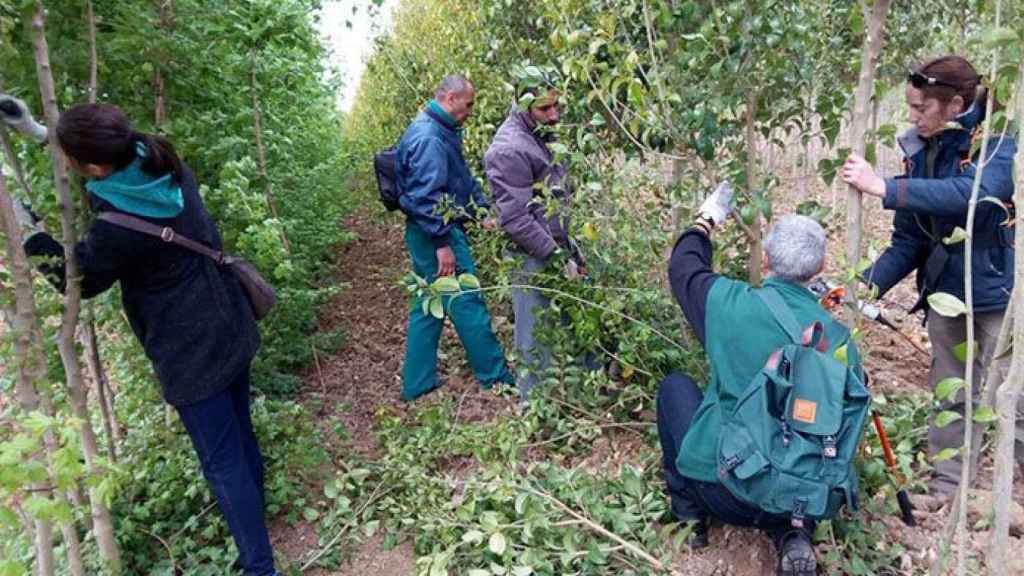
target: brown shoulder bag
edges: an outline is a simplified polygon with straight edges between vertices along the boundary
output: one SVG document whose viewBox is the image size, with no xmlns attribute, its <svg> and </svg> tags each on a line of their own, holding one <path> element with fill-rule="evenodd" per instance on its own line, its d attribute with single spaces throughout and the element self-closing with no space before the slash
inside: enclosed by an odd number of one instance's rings
<svg viewBox="0 0 1024 576">
<path fill-rule="evenodd" d="M 161 239 L 166 242 L 173 243 L 189 250 L 211 258 L 217 265 L 227 267 L 235 273 L 247 296 L 256 320 L 260 320 L 266 316 L 277 301 L 276 291 L 260 274 L 252 264 L 243 258 L 212 249 L 205 245 L 178 234 L 171 227 L 162 227 L 142 219 L 118 212 L 100 212 L 96 218 L 113 224 Z"/>
</svg>

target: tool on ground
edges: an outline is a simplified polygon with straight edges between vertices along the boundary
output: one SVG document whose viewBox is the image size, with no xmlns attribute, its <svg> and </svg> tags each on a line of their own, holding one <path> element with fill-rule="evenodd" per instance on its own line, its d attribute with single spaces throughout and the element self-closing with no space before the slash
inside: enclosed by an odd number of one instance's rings
<svg viewBox="0 0 1024 576">
<path fill-rule="evenodd" d="M 881 419 L 877 413 L 872 412 L 872 417 L 876 431 L 879 437 L 882 448 L 885 461 L 891 473 L 894 482 L 899 482 L 900 478 L 895 459 L 889 440 L 882 423 Z M 898 489 L 897 494 L 897 499 L 900 510 L 902 520 L 908 526 L 916 526 L 916 520 L 913 515 L 914 508 L 905 489 Z"/>
<path fill-rule="evenodd" d="M 808 285 L 809 290 L 817 296 L 821 304 L 826 310 L 833 311 L 844 303 L 849 306 L 854 306 L 846 297 L 846 290 L 844 286 L 822 278 L 818 278 Z M 926 356 L 930 357 L 930 353 L 918 343 L 904 333 L 893 323 L 883 315 L 878 307 L 866 301 L 861 300 L 858 304 L 861 312 L 866 318 L 879 323 L 894 331 L 916 350 Z"/>
</svg>

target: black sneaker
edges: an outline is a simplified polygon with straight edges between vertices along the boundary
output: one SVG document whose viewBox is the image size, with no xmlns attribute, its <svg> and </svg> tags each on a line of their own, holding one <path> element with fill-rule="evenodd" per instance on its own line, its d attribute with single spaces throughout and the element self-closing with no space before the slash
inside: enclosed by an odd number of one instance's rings
<svg viewBox="0 0 1024 576">
<path fill-rule="evenodd" d="M 779 558 L 777 574 L 781 576 L 816 576 L 817 572 L 816 558 L 809 535 L 804 530 L 792 530 L 782 535 L 776 543 L 779 554 Z"/>
</svg>

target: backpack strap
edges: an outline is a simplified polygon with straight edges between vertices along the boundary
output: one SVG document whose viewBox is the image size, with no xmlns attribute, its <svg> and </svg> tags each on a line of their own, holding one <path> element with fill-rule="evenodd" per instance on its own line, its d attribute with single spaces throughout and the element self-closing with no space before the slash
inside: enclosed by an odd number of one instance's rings
<svg viewBox="0 0 1024 576">
<path fill-rule="evenodd" d="M 813 348 L 820 352 L 827 352 L 829 345 L 824 333 L 824 327 L 820 321 L 814 321 L 805 329 L 801 329 L 800 325 L 791 310 L 776 289 L 769 287 L 754 290 L 772 313 L 775 319 L 795 344 Z"/>
<path fill-rule="evenodd" d="M 779 293 L 773 287 L 764 287 L 753 291 L 758 295 L 768 308 L 777 322 L 784 330 L 793 342 L 799 345 L 802 341 L 801 334 L 802 330 L 797 320 L 788 306 L 784 301 Z"/>
<path fill-rule="evenodd" d="M 122 213 L 105 211 L 98 214 L 97 219 L 144 234 L 157 237 L 166 242 L 175 244 L 194 252 L 209 257 L 218 264 L 223 264 L 226 256 L 221 252 L 208 247 L 187 237 L 178 234 L 170 227 L 162 227 L 142 219 Z"/>
</svg>

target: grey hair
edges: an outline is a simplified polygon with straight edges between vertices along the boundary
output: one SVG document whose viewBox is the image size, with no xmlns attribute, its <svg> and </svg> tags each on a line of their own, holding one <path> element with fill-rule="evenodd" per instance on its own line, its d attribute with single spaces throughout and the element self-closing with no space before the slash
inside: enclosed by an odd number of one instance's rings
<svg viewBox="0 0 1024 576">
<path fill-rule="evenodd" d="M 826 255 L 826 235 L 819 223 L 809 217 L 801 215 L 788 215 L 779 219 L 771 228 L 765 240 L 765 250 L 769 259 L 768 264 L 772 275 L 791 282 L 808 283 L 821 269 Z"/>
<path fill-rule="evenodd" d="M 444 77 L 438 86 L 435 92 L 435 98 L 440 99 L 451 93 L 461 93 L 473 87 L 472 83 L 462 74 L 454 74 Z"/>
</svg>

